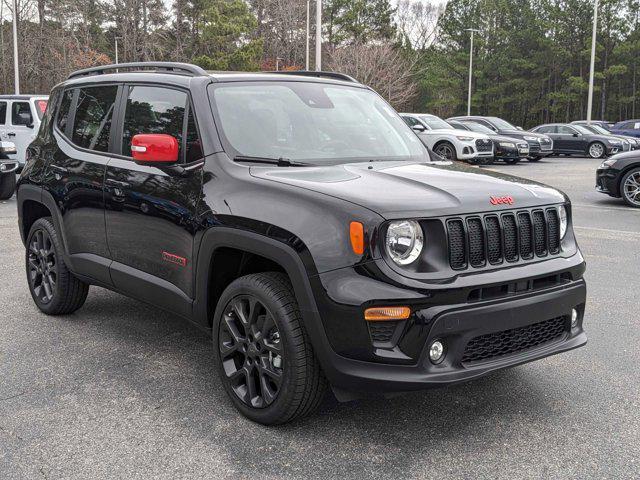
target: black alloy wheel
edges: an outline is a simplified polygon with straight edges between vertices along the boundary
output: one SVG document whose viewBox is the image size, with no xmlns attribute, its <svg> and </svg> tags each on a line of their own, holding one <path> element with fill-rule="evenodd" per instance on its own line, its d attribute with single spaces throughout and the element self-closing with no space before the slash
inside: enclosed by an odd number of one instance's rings
<svg viewBox="0 0 640 480">
<path fill-rule="evenodd" d="M 58 263 L 52 240 L 48 232 L 43 229 L 37 229 L 31 239 L 28 248 L 28 275 L 31 288 L 34 294 L 42 304 L 47 304 L 51 302 L 56 292 L 58 273 Z"/>
<path fill-rule="evenodd" d="M 239 399 L 246 405 L 253 408 L 263 408 L 272 404 L 277 397 L 282 383 L 285 359 L 279 331 L 271 313 L 258 299 L 250 295 L 241 295 L 231 300 L 225 309 L 223 321 L 221 322 L 218 346 L 224 371 L 231 383 L 231 387 Z"/>
</svg>

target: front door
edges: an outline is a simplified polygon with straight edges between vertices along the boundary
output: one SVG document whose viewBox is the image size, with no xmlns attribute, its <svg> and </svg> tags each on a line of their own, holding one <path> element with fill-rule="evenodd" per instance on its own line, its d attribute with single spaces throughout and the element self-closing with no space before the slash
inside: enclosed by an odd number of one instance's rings
<svg viewBox="0 0 640 480">
<path fill-rule="evenodd" d="M 202 191 L 202 153 L 188 93 L 181 90 L 163 87 L 142 85 L 125 86 L 121 107 L 121 124 L 115 151 L 119 154 L 109 162 L 105 178 L 106 221 L 107 237 L 112 260 L 111 275 L 116 287 L 139 298 L 157 303 L 168 302 L 179 303 L 180 299 L 193 298 L 193 260 L 194 238 L 197 227 L 197 207 Z M 167 168 L 136 164 L 131 157 L 131 139 L 138 134 L 166 134 L 174 136 L 180 144 L 180 168 Z"/>
<path fill-rule="evenodd" d="M 557 142 L 558 148 L 560 150 L 573 153 L 580 152 L 584 152 L 586 149 L 586 145 L 582 134 L 570 126 L 562 125 L 557 126 L 558 132 L 554 139 L 554 143 Z"/>
<path fill-rule="evenodd" d="M 110 155 L 111 124 L 119 86 L 113 84 L 63 90 L 52 129 L 56 145 L 51 153 L 45 174 L 44 187 L 57 204 L 62 216 L 62 234 L 74 272 L 92 277 L 105 284 L 111 284 L 108 269 L 109 258 L 104 221 L 104 175 Z"/>
</svg>

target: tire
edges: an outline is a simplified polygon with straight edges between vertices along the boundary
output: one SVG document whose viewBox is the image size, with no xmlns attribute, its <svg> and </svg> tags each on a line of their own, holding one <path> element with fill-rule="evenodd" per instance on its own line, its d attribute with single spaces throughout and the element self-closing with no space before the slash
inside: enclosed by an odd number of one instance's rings
<svg viewBox="0 0 640 480">
<path fill-rule="evenodd" d="M 443 141 L 434 146 L 433 152 L 448 160 L 453 161 L 458 161 L 457 152 L 455 148 L 454 145 L 447 141 Z"/>
<path fill-rule="evenodd" d="M 530 162 L 536 162 L 540 161 L 542 157 L 539 157 L 536 156 L 532 157 L 527 157 L 527 160 Z"/>
<path fill-rule="evenodd" d="M 219 378 L 237 410 L 252 421 L 267 425 L 282 424 L 309 415 L 318 408 L 327 391 L 327 383 L 302 322 L 301 314 L 288 277 L 281 273 L 269 272 L 248 275 L 235 280 L 225 290 L 219 299 L 214 318 L 212 334 Z"/>
<path fill-rule="evenodd" d="M 631 207 L 640 208 L 640 168 L 634 168 L 624 175 L 620 183 L 620 193 L 625 202 Z"/>
<path fill-rule="evenodd" d="M 587 153 L 590 158 L 600 158 L 604 157 L 606 153 L 606 149 L 604 145 L 600 142 L 594 142 L 589 145 L 587 149 Z"/>
<path fill-rule="evenodd" d="M 64 261 L 62 254 L 63 250 L 50 216 L 35 221 L 31 228 L 27 237 L 25 260 L 27 279 L 31 295 L 38 308 L 44 313 L 50 315 L 64 315 L 73 313 L 84 304 L 88 293 L 89 285 L 81 281 L 70 272 Z"/>
<path fill-rule="evenodd" d="M 505 159 L 503 160 L 505 164 L 511 165 L 515 165 L 515 164 L 519 163 L 520 159 L 516 158 L 513 158 L 509 159 Z"/>
<path fill-rule="evenodd" d="M 16 186 L 16 176 L 14 172 L 9 173 L 0 174 L 0 200 L 7 200 L 11 198 L 15 192 Z"/>
</svg>

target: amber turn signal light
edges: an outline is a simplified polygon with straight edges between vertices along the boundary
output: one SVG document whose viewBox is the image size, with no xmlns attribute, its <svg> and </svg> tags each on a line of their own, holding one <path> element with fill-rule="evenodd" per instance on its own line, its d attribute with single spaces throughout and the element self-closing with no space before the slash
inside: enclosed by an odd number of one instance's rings
<svg viewBox="0 0 640 480">
<path fill-rule="evenodd" d="M 411 308 L 404 306 L 392 306 L 388 307 L 376 307 L 365 309 L 365 321 L 387 321 L 408 319 L 411 314 Z"/>
<path fill-rule="evenodd" d="M 364 252 L 364 228 L 362 223 L 354 221 L 350 223 L 350 235 L 351 245 L 354 253 L 361 256 Z"/>
</svg>

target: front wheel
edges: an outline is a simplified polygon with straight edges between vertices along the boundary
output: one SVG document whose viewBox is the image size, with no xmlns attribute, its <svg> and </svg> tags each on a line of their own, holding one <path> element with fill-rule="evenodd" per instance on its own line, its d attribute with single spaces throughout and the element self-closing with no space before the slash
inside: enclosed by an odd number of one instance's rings
<svg viewBox="0 0 640 480">
<path fill-rule="evenodd" d="M 598 142 L 593 142 L 595 143 L 590 144 L 588 148 L 588 155 L 592 158 L 600 158 L 604 156 L 606 151 L 604 146 L 602 143 Z"/>
<path fill-rule="evenodd" d="M 436 145 L 433 152 L 448 160 L 453 161 L 458 161 L 457 154 L 455 147 L 451 143 L 447 142 L 442 142 Z"/>
<path fill-rule="evenodd" d="M 32 226 L 27 237 L 26 264 L 26 270 L 29 288 L 33 299 L 39 309 L 43 312 L 50 315 L 60 315 L 73 313 L 83 305 L 87 297 L 89 286 L 74 276 L 65 264 L 62 254 L 62 248 L 54 225 L 50 217 L 37 219 Z"/>
<path fill-rule="evenodd" d="M 527 157 L 527 160 L 530 162 L 537 162 L 541 160 L 541 157 L 535 156 L 531 156 L 533 157 Z"/>
<path fill-rule="evenodd" d="M 247 275 L 232 282 L 223 293 L 218 303 L 212 330 L 219 376 L 227 393 L 235 406 L 243 415 L 256 422 L 268 425 L 285 423 L 312 413 L 319 405 L 326 393 L 326 381 L 303 325 L 299 308 L 290 282 L 284 274 L 274 272 Z"/>
<path fill-rule="evenodd" d="M 7 200 L 11 198 L 15 192 L 16 186 L 16 176 L 14 172 L 8 173 L 0 174 L 0 200 Z"/>
<path fill-rule="evenodd" d="M 507 158 L 503 160 L 505 164 L 512 165 L 519 163 L 520 159 L 518 158 Z"/>
<path fill-rule="evenodd" d="M 625 174 L 621 181 L 620 190 L 622 197 L 628 205 L 636 208 L 640 208 L 640 168 L 635 168 Z"/>
</svg>

